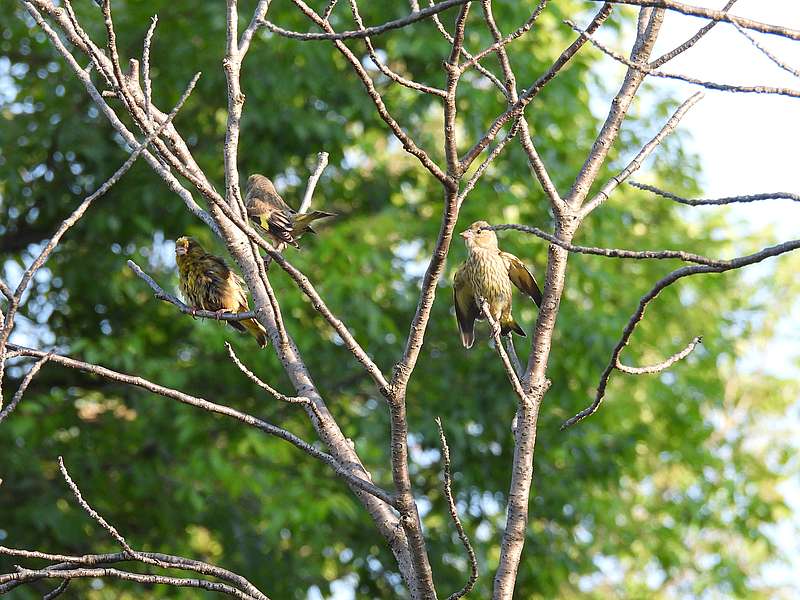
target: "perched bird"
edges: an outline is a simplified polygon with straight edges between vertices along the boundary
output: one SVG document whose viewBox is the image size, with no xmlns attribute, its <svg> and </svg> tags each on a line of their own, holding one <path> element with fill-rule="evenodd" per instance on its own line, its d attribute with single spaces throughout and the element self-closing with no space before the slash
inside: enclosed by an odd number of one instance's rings
<svg viewBox="0 0 800 600">
<path fill-rule="evenodd" d="M 235 313 L 249 311 L 246 288 L 244 282 L 235 272 L 231 270 L 223 259 L 205 251 L 197 241 L 190 237 L 180 237 L 175 244 L 176 260 L 179 272 L 180 288 L 186 300 L 192 307 L 219 313 L 228 312 Z M 266 330 L 254 318 L 238 321 L 228 321 L 229 325 L 239 331 L 249 333 L 255 337 L 260 347 L 264 348 L 267 344 Z"/>
<path fill-rule="evenodd" d="M 456 315 L 463 345 L 467 348 L 471 348 L 474 342 L 474 320 L 485 318 L 479 303 L 483 298 L 488 304 L 490 313 L 495 322 L 499 323 L 502 335 L 509 335 L 514 332 L 522 336 L 527 335 L 516 322 L 512 314 L 512 284 L 531 297 L 538 307 L 541 303 L 542 296 L 534 277 L 523 263 L 515 256 L 499 249 L 495 231 L 482 229 L 491 226 L 485 221 L 477 221 L 459 235 L 465 240 L 468 251 L 468 258 L 457 270 L 454 277 L 454 300 Z"/>
<path fill-rule="evenodd" d="M 332 213 L 316 210 L 306 213 L 298 213 L 288 206 L 277 192 L 271 180 L 261 174 L 253 174 L 248 178 L 245 202 L 249 217 L 276 243 L 287 243 L 299 249 L 298 239 L 306 232 L 316 233 L 311 226 L 312 222 L 320 218 L 336 216 Z"/>
</svg>

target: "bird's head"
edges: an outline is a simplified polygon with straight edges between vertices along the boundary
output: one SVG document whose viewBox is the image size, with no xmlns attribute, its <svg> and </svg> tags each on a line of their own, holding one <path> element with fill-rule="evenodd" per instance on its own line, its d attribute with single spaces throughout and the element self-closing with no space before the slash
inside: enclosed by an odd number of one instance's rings
<svg viewBox="0 0 800 600">
<path fill-rule="evenodd" d="M 484 228 L 491 226 L 487 221 L 476 221 L 467 229 L 459 234 L 465 241 L 467 248 L 470 249 L 477 247 L 491 249 L 496 249 L 498 246 L 495 232 Z"/>
<path fill-rule="evenodd" d="M 271 180 L 268 178 L 260 174 L 253 174 L 248 177 L 247 184 L 247 194 L 249 194 L 253 191 L 257 190 L 261 192 L 261 193 L 277 195 L 277 192 Z"/>
<path fill-rule="evenodd" d="M 202 253 L 203 249 L 200 245 L 194 238 L 184 236 L 177 239 L 175 243 L 175 248 L 176 256 L 180 257 L 191 254 Z"/>
</svg>

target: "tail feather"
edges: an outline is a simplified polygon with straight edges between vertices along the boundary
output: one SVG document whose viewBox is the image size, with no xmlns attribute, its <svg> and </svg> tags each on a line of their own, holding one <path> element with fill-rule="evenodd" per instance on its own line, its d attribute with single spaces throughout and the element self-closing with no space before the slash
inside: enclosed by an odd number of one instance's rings
<svg viewBox="0 0 800 600">
<path fill-rule="evenodd" d="M 268 340 L 267 341 L 266 330 L 254 319 L 249 319 L 237 322 L 235 321 L 230 321 L 231 326 L 241 331 L 246 332 L 254 336 L 258 344 L 262 348 L 266 347 Z"/>
<path fill-rule="evenodd" d="M 310 226 L 313 221 L 323 218 L 336 216 L 337 214 L 323 211 L 315 210 L 308 213 L 304 213 L 298 214 L 293 217 L 292 232 L 295 238 L 308 231 L 315 233 Z"/>
<path fill-rule="evenodd" d="M 513 316 L 509 314 L 501 323 L 501 335 L 509 335 L 513 332 L 523 337 L 526 337 L 526 334 L 519 324 L 514 320 Z"/>
</svg>

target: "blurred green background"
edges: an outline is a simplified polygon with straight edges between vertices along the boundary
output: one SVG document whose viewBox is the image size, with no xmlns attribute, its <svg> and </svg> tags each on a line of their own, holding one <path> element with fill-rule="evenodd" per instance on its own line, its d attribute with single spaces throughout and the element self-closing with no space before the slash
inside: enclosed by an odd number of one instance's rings
<svg viewBox="0 0 800 600">
<path fill-rule="evenodd" d="M 552 384 L 540 417 L 530 524 L 517 587 L 518 598 L 774 598 L 784 594 L 761 575 L 764 565 L 780 559 L 767 530 L 788 515 L 779 487 L 794 469 L 789 439 L 763 434 L 797 397 L 797 383 L 742 366 L 742 359 L 769 340 L 783 308 L 771 298 L 798 290 L 791 256 L 754 271 L 683 280 L 654 301 L 622 359 L 629 364 L 653 363 L 701 333 L 705 343 L 689 358 L 657 377 L 612 376 L 605 405 L 596 415 L 564 434 L 559 424 L 590 402 L 600 373 L 639 297 L 676 264 L 573 256 L 548 370 Z M 60 454 L 86 497 L 135 547 L 207 560 L 246 576 L 272 598 L 404 598 L 405 592 L 391 555 L 351 492 L 323 466 L 287 444 L 235 423 L 137 390 L 50 365 L 36 378 L 19 408 L 0 428 L 0 545 L 63 553 L 115 551 L 116 545 L 73 502 L 55 464 Z M 331 44 L 294 42 L 261 31 L 241 72 L 245 101 L 239 171 L 272 174 L 288 203 L 297 206 L 317 152 L 328 151 L 331 159 L 315 194 L 315 206 L 340 213 L 290 257 L 386 372 L 400 355 L 417 300 L 420 279 L 437 233 L 442 195 L 438 184 L 391 138 L 355 75 Z M 38 275 L 16 324 L 15 342 L 57 350 L 241 409 L 314 441 L 315 435 L 299 407 L 277 403 L 245 379 L 225 356 L 225 339 L 261 378 L 289 394 L 290 387 L 274 354 L 219 323 L 192 320 L 159 301 L 124 265 L 132 257 L 169 291 L 177 288 L 172 241 L 191 234 L 221 254 L 222 247 L 141 160 L 70 232 Z M 450 442 L 459 509 L 478 554 L 482 574 L 472 598 L 488 597 L 499 548 L 512 453 L 513 395 L 482 328 L 472 351 L 462 349 L 451 307 L 450 278 L 466 252 L 459 242 L 453 246 L 408 399 L 413 474 L 438 590 L 443 597 L 464 584 L 466 563 L 441 496 L 435 415 L 441 416 Z M 62 219 L 126 159 L 118 138 L 18 3 L 1 0 L 0 47 L 0 264 L 7 282 L 14 283 Z M 202 168 L 221 189 L 225 118 L 224 3 L 118 1 L 113 3 L 122 60 L 138 56 L 150 16 L 160 16 L 152 53 L 154 101 L 166 111 L 174 104 L 194 72 L 204 74 L 176 123 Z M 273 268 L 271 276 L 289 328 L 331 410 L 379 485 L 390 486 L 387 410 L 369 380 L 287 276 Z M 751 251 L 774 240 L 770 231 L 742 232 L 724 211 L 691 212 L 624 186 L 584 224 L 575 243 L 643 249 L 679 248 L 720 257 Z M 598 53 L 583 50 L 527 110 L 536 143 L 559 189 L 567 190 L 589 149 L 621 73 L 598 68 Z M 516 142 L 494 163 L 464 205 L 458 231 L 477 219 L 551 227 L 547 204 Z M 532 32 L 511 46 L 519 86 L 533 81 L 574 37 L 561 19 L 586 17 L 586 3 L 570 0 L 549 5 Z M 448 46 L 429 21 L 375 39 L 394 70 L 442 87 Z M 390 109 L 411 135 L 441 163 L 441 103 L 390 83 L 371 68 Z M 648 88 L 636 102 L 604 174 L 614 173 L 659 129 L 679 100 Z M 504 107 L 503 97 L 472 72 L 459 87 L 460 150 L 465 150 Z M 683 149 L 688 132 L 677 132 L 655 153 L 644 178 L 679 193 L 697 193 L 698 160 Z M 72 582 L 67 598 L 195 598 L 200 592 L 85 580 Z M 502 247 L 522 257 L 542 279 L 547 245 L 535 238 L 501 232 Z M 501 29 L 511 31 L 529 15 L 533 2 L 495 1 Z M 361 13 L 369 25 L 407 14 L 408 6 L 364 2 Z M 93 2 L 77 0 L 74 7 L 96 42 L 103 44 L 102 19 Z M 305 31 L 309 26 L 287 2 L 275 2 L 268 18 L 284 27 Z M 467 47 L 476 51 L 492 42 L 475 6 L 467 27 Z M 38 598 L 56 584 L 43 582 L 12 591 L 11 598 Z M 7 398 L 15 391 L 28 363 L 15 361 L 4 384 Z M 528 331 L 536 318 L 535 306 L 518 299 L 515 313 Z M 353 28 L 345 3 L 330 20 L 337 30 Z M 605 26 L 614 32 L 632 23 L 624 11 Z M 240 2 L 243 25 L 256 2 Z M 18 561 L 0 557 L 2 573 Z M 347 45 L 366 56 L 362 41 Z M 516 340 L 524 361 L 528 345 Z M 453 10 L 442 18 L 452 28 Z"/>
</svg>

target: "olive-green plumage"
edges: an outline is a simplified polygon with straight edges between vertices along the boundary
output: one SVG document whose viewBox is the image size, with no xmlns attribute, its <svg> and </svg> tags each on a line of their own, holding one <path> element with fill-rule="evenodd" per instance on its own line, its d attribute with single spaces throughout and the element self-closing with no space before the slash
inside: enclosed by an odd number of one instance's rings
<svg viewBox="0 0 800 600">
<path fill-rule="evenodd" d="M 176 240 L 175 250 L 179 276 L 180 288 L 186 300 L 192 307 L 215 312 L 245 312 L 249 310 L 246 288 L 242 279 L 230 269 L 223 259 L 205 251 L 197 241 L 189 237 L 182 237 Z M 230 326 L 240 331 L 249 333 L 255 337 L 260 347 L 264 348 L 267 344 L 266 331 L 254 318 L 240 321 L 227 321 Z"/>
<path fill-rule="evenodd" d="M 457 270 L 454 277 L 454 304 L 462 342 L 465 348 L 471 348 L 474 342 L 474 321 L 485 318 L 478 304 L 480 298 L 486 299 L 493 319 L 500 324 L 502 335 L 509 335 L 514 332 L 522 336 L 527 335 L 516 322 L 512 314 L 512 284 L 532 298 L 538 307 L 541 303 L 542 296 L 534 277 L 523 263 L 515 256 L 499 249 L 495 231 L 482 229 L 491 226 L 485 221 L 477 221 L 460 234 L 465 240 L 468 251 L 468 258 Z"/>
<path fill-rule="evenodd" d="M 277 192 L 271 180 L 261 174 L 254 174 L 248 177 L 245 203 L 249 217 L 276 243 L 287 243 L 299 249 L 298 239 L 306 232 L 316 233 L 311 226 L 312 222 L 320 218 L 336 216 L 334 213 L 315 210 L 308 213 L 298 213 L 288 206 Z"/>
</svg>

